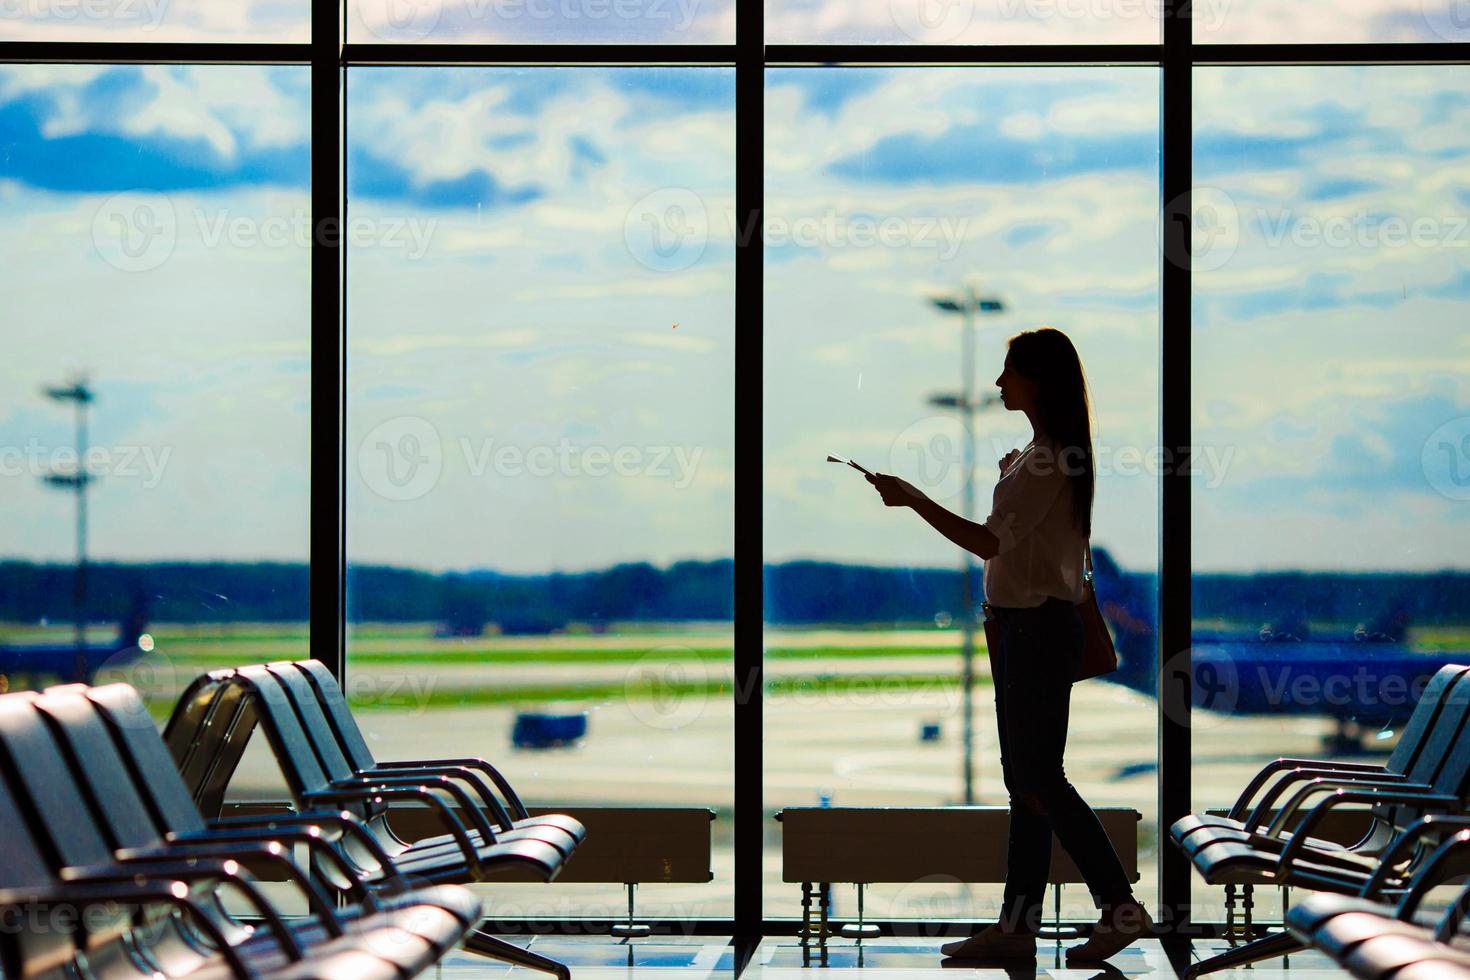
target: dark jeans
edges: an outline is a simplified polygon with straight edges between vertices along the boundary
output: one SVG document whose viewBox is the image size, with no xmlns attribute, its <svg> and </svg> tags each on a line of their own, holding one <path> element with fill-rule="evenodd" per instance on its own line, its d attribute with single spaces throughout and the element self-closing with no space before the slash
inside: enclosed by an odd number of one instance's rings
<svg viewBox="0 0 1470 980">
<path fill-rule="evenodd" d="M 1082 874 L 1097 905 L 1129 897 L 1132 891 L 1125 870 L 1097 816 L 1064 775 L 1063 758 L 1067 735 L 1071 679 L 1082 653 L 1083 635 L 1080 617 L 1073 602 L 1051 598 L 1037 608 L 992 610 L 1000 625 L 1000 649 L 991 651 L 1003 777 L 1010 799 L 1008 866 L 1001 920 L 1033 929 L 1039 927 L 1051 859 L 1053 832 Z"/>
</svg>

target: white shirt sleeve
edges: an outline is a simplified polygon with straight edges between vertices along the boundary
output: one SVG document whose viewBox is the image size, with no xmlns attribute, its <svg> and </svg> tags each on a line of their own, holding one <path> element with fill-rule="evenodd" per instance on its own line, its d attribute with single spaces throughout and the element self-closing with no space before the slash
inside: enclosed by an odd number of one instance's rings
<svg viewBox="0 0 1470 980">
<path fill-rule="evenodd" d="M 1048 447 L 1039 446 L 1019 457 L 1002 476 L 995 488 L 992 512 L 983 525 L 998 539 L 998 555 L 1009 551 L 1035 529 L 1055 503 L 1068 480 L 1064 465 Z"/>
</svg>

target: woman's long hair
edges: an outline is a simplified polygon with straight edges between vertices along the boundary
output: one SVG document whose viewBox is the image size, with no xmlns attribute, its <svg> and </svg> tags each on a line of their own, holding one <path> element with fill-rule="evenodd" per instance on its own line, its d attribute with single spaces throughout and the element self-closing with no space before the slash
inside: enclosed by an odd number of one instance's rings
<svg viewBox="0 0 1470 980">
<path fill-rule="evenodd" d="M 1062 331 L 1046 326 L 1016 334 L 1008 342 L 1008 359 L 1013 369 L 1037 385 L 1037 422 L 1042 433 L 1060 446 L 1057 464 L 1063 466 L 1073 486 L 1073 522 L 1084 536 L 1090 536 L 1095 483 L 1091 406 L 1085 375 L 1074 345 Z"/>
</svg>

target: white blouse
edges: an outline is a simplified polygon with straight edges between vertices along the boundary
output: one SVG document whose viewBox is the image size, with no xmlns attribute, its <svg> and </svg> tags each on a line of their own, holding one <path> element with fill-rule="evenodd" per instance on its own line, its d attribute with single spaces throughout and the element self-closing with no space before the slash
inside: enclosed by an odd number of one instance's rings
<svg viewBox="0 0 1470 980">
<path fill-rule="evenodd" d="M 1004 607 L 1035 607 L 1053 596 L 1080 602 L 1085 596 L 1083 573 L 1086 540 L 1072 522 L 1073 489 L 1067 473 L 1070 466 L 1076 466 L 1075 455 L 1059 456 L 1055 442 L 1033 440 L 1003 472 L 994 489 L 992 512 L 983 524 L 999 541 L 998 553 L 984 563 L 983 587 L 987 603 Z"/>
</svg>

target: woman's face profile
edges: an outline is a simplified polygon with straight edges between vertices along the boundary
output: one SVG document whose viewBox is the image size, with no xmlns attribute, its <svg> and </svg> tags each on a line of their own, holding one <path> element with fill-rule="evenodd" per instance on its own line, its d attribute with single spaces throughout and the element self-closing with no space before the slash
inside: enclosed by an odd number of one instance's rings
<svg viewBox="0 0 1470 980">
<path fill-rule="evenodd" d="M 1022 375 L 1013 368 L 1010 357 L 1007 355 L 1002 372 L 995 381 L 995 385 L 1000 389 L 1000 395 L 1003 406 L 1008 410 L 1017 411 L 1025 411 L 1035 404 L 1036 386 L 1034 381 Z"/>
</svg>

